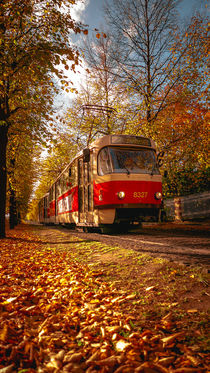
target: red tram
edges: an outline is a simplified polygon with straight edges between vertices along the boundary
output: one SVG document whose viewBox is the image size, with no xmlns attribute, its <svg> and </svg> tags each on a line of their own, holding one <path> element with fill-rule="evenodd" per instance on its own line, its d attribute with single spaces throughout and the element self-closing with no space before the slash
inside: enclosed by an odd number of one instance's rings
<svg viewBox="0 0 210 373">
<path fill-rule="evenodd" d="M 116 227 L 126 229 L 142 221 L 157 221 L 160 213 L 162 198 L 162 179 L 159 172 L 155 146 L 153 140 L 144 137 L 125 135 L 108 135 L 96 140 L 76 156 L 55 181 L 48 192 L 39 203 L 39 222 L 46 224 L 65 224 L 82 227 L 85 232 L 95 227 L 102 229 Z"/>
</svg>

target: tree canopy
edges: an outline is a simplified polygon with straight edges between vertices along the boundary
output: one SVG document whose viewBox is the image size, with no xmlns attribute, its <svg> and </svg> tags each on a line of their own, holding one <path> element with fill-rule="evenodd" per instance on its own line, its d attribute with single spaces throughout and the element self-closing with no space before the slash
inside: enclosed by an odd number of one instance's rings
<svg viewBox="0 0 210 373">
<path fill-rule="evenodd" d="M 48 129 L 49 115 L 53 113 L 53 97 L 58 91 L 55 78 L 57 76 L 66 88 L 70 83 L 64 73 L 56 67 L 61 63 L 66 66 L 68 61 L 72 61 L 73 65 L 78 64 L 78 52 L 72 47 L 70 33 L 80 31 L 80 27 L 74 22 L 71 16 L 71 8 L 76 1 L 72 0 L 51 0 L 47 1 L 35 0 L 26 0 L 19 2 L 12 0 L 8 0 L 0 3 L 0 126 L 0 230 L 0 236 L 5 237 L 5 225 L 4 221 L 6 196 L 6 154 L 8 139 L 8 131 L 18 123 L 20 137 L 23 136 L 25 130 L 29 131 L 32 137 L 42 138 Z"/>
</svg>

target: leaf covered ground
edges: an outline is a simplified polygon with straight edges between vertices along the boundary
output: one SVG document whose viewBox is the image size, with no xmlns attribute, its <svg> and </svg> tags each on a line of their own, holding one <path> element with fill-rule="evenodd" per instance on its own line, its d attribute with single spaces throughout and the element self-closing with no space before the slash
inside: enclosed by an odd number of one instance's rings
<svg viewBox="0 0 210 373">
<path fill-rule="evenodd" d="M 199 269 L 189 268 L 135 253 L 96 242 L 79 239 L 73 235 L 37 228 L 35 233 L 27 226 L 23 225 L 13 231 L 8 231 L 7 238 L 0 241 L 1 256 L 0 261 L 0 373 L 47 372 L 85 372 L 89 373 L 106 372 L 180 373 L 207 372 L 209 360 L 207 341 L 208 312 L 206 300 L 209 296 L 206 276 Z"/>
</svg>

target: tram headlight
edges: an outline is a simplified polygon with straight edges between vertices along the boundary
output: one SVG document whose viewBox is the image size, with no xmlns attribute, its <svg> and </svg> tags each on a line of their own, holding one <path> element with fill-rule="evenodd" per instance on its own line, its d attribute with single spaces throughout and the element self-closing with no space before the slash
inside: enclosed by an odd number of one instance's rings
<svg viewBox="0 0 210 373">
<path fill-rule="evenodd" d="M 125 192 L 123 191 L 121 191 L 117 193 L 119 199 L 124 199 L 125 197 Z"/>
<path fill-rule="evenodd" d="M 160 192 L 156 192 L 155 195 L 155 199 L 159 200 L 162 199 L 162 193 Z"/>
</svg>

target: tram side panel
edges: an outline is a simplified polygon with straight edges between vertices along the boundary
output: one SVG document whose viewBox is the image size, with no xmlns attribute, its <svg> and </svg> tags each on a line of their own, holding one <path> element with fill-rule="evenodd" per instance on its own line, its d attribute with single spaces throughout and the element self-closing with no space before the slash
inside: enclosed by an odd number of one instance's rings
<svg viewBox="0 0 210 373">
<path fill-rule="evenodd" d="M 49 191 L 48 204 L 48 210 L 47 217 L 44 213 L 44 199 L 41 200 L 39 204 L 39 221 L 43 223 L 56 224 L 71 224 L 76 225 L 78 222 L 79 198 L 78 195 L 78 177 L 77 162 L 75 162 L 69 166 L 67 170 L 61 174 L 54 184 L 51 187 Z"/>
<path fill-rule="evenodd" d="M 56 217 L 55 219 L 56 223 L 65 224 L 76 224 L 78 219 L 78 192 L 77 177 L 77 173 L 76 162 L 75 162 L 69 166 L 56 182 L 56 197 L 55 206 L 56 204 L 55 213 Z"/>
<path fill-rule="evenodd" d="M 78 187 L 74 187 L 74 188 L 67 190 L 65 193 L 58 196 L 57 201 L 57 216 L 56 220 L 58 223 L 75 224 L 77 223 L 78 207 Z"/>
</svg>

